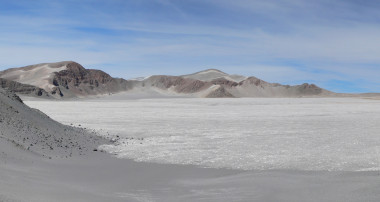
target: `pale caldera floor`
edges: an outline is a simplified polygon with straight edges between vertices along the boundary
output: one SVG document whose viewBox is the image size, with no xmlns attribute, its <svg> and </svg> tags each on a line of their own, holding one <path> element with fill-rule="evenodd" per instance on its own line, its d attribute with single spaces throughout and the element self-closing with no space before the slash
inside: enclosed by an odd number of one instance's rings
<svg viewBox="0 0 380 202">
<path fill-rule="evenodd" d="M 137 161 L 152 162 L 170 164 L 191 164 L 203 167 L 226 168 L 244 170 L 271 170 L 354 171 L 367 171 L 380 170 L 380 100 L 373 100 L 357 98 L 296 98 L 198 99 L 181 98 L 175 99 L 116 99 L 106 98 L 80 101 L 25 101 L 27 105 L 40 110 L 61 123 L 84 127 L 97 130 L 104 135 L 120 136 L 117 146 L 106 145 L 101 148 L 116 155 L 121 158 L 128 158 Z"/>
</svg>

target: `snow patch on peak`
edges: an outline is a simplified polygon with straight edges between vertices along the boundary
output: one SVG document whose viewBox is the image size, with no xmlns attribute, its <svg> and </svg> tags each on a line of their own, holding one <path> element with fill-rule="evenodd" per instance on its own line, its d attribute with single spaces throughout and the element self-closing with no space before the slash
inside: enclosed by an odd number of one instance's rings
<svg viewBox="0 0 380 202">
<path fill-rule="evenodd" d="M 229 75 L 221 71 L 214 69 L 210 69 L 206 70 L 198 72 L 192 74 L 186 75 L 181 76 L 181 77 L 186 78 L 188 78 L 203 81 L 211 81 L 215 79 L 222 78 L 223 78 Z"/>
<path fill-rule="evenodd" d="M 215 69 L 206 69 L 208 70 L 204 70 L 199 72 L 194 73 L 194 75 L 199 74 L 206 74 L 215 73 L 219 74 L 228 75 L 228 74 L 219 70 Z"/>
<path fill-rule="evenodd" d="M 138 77 L 129 79 L 129 80 L 136 81 L 143 81 L 151 77 L 152 76 L 149 76 L 145 77 Z"/>
<path fill-rule="evenodd" d="M 209 69 L 202 71 L 187 75 L 184 75 L 181 77 L 188 78 L 204 81 L 211 81 L 217 79 L 223 78 L 228 80 L 230 81 L 239 82 L 246 79 L 247 77 L 239 75 L 230 75 L 226 73 L 216 69 Z"/>
</svg>

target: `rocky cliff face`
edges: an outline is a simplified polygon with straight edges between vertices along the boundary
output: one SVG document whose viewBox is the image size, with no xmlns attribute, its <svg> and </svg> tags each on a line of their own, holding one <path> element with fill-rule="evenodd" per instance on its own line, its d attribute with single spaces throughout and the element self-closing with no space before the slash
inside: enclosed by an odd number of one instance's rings
<svg viewBox="0 0 380 202">
<path fill-rule="evenodd" d="M 55 73 L 52 82 L 54 86 L 51 93 L 54 95 L 58 95 L 61 97 L 84 97 L 94 95 L 107 94 L 114 93 L 127 90 L 128 82 L 122 79 L 116 79 L 112 77 L 103 71 L 90 69 L 86 69 L 78 63 L 73 62 L 67 64 L 66 69 Z"/>
</svg>

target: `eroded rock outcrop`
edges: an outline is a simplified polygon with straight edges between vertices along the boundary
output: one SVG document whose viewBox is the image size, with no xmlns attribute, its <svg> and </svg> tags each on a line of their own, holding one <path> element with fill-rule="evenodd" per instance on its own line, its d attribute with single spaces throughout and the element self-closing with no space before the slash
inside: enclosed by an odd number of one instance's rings
<svg viewBox="0 0 380 202">
<path fill-rule="evenodd" d="M 66 69 L 55 73 L 55 74 L 51 81 L 54 86 L 52 93 L 60 96 L 73 97 L 85 97 L 87 96 L 114 93 L 127 90 L 128 82 L 122 79 L 116 79 L 112 77 L 108 74 L 100 70 L 86 69 L 79 64 L 75 62 L 71 62 L 66 65 Z"/>
</svg>

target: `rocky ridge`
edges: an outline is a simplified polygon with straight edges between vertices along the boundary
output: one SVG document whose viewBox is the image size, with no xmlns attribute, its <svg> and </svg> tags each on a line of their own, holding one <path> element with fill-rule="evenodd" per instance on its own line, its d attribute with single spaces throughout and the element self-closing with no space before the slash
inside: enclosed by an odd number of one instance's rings
<svg viewBox="0 0 380 202">
<path fill-rule="evenodd" d="M 316 96 L 331 96 L 336 94 L 321 88 L 313 84 L 305 84 L 293 86 L 270 83 L 254 77 L 247 77 L 239 75 L 230 75 L 219 70 L 214 69 L 210 69 L 192 74 L 179 76 L 156 75 L 142 79 L 126 80 L 112 77 L 108 74 L 100 70 L 90 69 L 86 69 L 78 63 L 70 61 L 56 63 L 46 63 L 18 68 L 13 68 L 0 72 L 0 78 L 7 79 L 7 86 L 14 86 L 10 89 L 17 93 L 35 95 L 39 96 L 46 95 L 56 98 L 80 98 L 92 96 L 107 95 L 122 92 L 136 92 L 140 91 L 149 92 L 154 92 L 163 95 L 212 98 L 251 97 L 293 97 Z M 9 81 L 18 82 L 14 84 L 9 83 Z"/>
<path fill-rule="evenodd" d="M 223 73 L 222 75 L 219 70 L 216 76 L 210 76 L 206 78 L 202 76 L 202 80 L 197 80 L 196 74 L 192 76 L 192 78 L 184 76 L 168 76 L 164 75 L 158 76 L 152 76 L 140 81 L 134 81 L 132 85 L 136 88 L 146 88 L 157 89 L 161 92 L 167 92 L 176 93 L 180 95 L 188 95 L 194 97 L 219 98 L 246 97 L 292 97 L 315 96 L 330 96 L 335 94 L 312 84 L 305 84 L 293 86 L 277 84 L 278 83 L 270 83 L 254 77 L 245 78 L 238 82 L 234 79 L 230 79 L 230 75 Z M 243 76 L 235 76 L 235 78 L 243 79 Z M 210 72 L 210 69 L 205 71 Z"/>
</svg>

